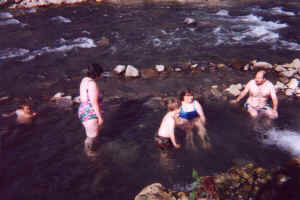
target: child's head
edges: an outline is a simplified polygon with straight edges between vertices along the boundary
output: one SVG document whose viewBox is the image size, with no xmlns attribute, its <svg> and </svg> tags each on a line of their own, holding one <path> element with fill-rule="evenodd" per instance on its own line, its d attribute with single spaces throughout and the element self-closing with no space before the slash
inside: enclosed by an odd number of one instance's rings
<svg viewBox="0 0 300 200">
<path fill-rule="evenodd" d="M 30 112 L 31 111 L 31 107 L 29 103 L 25 102 L 23 103 L 21 103 L 19 107 L 19 109 L 23 109 L 22 110 Z"/>
<path fill-rule="evenodd" d="M 173 111 L 179 108 L 180 107 L 179 102 L 177 98 L 171 98 L 167 100 L 166 104 L 168 111 Z"/>
</svg>

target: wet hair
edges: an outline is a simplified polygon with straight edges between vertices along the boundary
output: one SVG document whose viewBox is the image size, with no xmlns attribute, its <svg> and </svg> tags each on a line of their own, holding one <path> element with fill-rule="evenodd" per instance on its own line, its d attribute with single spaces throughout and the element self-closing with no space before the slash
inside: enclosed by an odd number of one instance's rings
<svg viewBox="0 0 300 200">
<path fill-rule="evenodd" d="M 177 98 L 169 98 L 171 99 L 167 99 L 166 104 L 168 111 L 173 111 L 178 108 L 180 107 L 179 104 L 179 102 Z"/>
<path fill-rule="evenodd" d="M 190 94 L 193 95 L 193 91 L 192 93 L 191 89 L 187 88 L 181 92 L 179 96 L 179 100 L 182 101 L 184 100 L 184 96 L 186 96 L 186 94 Z"/>
<path fill-rule="evenodd" d="M 94 79 L 98 77 L 103 73 L 103 69 L 99 64 L 93 63 L 94 64 L 90 64 L 88 67 L 87 76 Z"/>
<path fill-rule="evenodd" d="M 22 109 L 26 106 L 28 106 L 30 109 L 32 107 L 30 102 L 29 102 L 25 100 L 24 101 L 20 103 L 18 107 L 20 108 L 18 109 Z"/>
</svg>

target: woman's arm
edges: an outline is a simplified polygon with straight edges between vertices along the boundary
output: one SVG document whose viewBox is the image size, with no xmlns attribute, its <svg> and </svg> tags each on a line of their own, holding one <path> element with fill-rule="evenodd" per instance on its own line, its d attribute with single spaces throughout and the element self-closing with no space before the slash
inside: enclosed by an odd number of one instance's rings
<svg viewBox="0 0 300 200">
<path fill-rule="evenodd" d="M 92 107 L 94 110 L 96 114 L 98 119 L 98 123 L 101 124 L 103 123 L 103 119 L 100 112 L 100 106 L 98 101 L 98 97 L 99 93 L 98 88 L 96 82 L 92 81 L 91 80 L 88 84 L 88 96 L 91 103 Z"/>
<path fill-rule="evenodd" d="M 203 124 L 204 126 L 206 122 L 206 120 L 202 107 L 198 101 L 195 101 L 196 106 L 196 110 L 199 116 L 201 121 Z"/>
</svg>

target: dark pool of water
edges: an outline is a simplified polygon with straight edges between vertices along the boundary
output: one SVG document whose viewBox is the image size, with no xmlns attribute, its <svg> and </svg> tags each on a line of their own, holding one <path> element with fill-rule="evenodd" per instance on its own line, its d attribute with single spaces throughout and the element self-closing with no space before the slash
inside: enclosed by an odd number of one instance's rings
<svg viewBox="0 0 300 200">
<path fill-rule="evenodd" d="M 179 142 L 184 146 L 179 150 L 162 154 L 154 144 L 153 137 L 159 125 L 164 113 L 164 109 L 158 105 L 155 109 L 144 104 L 150 99 L 144 99 L 113 101 L 106 105 L 105 126 L 97 142 L 97 156 L 93 158 L 86 157 L 83 151 L 84 132 L 76 116 L 76 109 L 64 112 L 46 107 L 40 109 L 40 118 L 35 126 L 24 132 L 8 136 L 5 151 L 1 156 L 1 198 L 10 199 L 63 199 L 67 198 L 78 199 L 132 199 L 146 185 L 155 182 L 159 182 L 166 186 L 183 190 L 193 180 L 191 175 L 192 169 L 196 169 L 200 175 L 210 175 L 227 170 L 234 165 L 239 165 L 249 162 L 253 162 L 262 167 L 274 167 L 281 164 L 291 157 L 291 155 L 275 146 L 267 146 L 262 143 L 262 132 L 255 129 L 249 117 L 238 108 L 225 104 L 202 103 L 208 120 L 207 128 L 212 147 L 211 151 L 207 151 L 200 148 L 196 150 L 191 150 L 185 140 L 184 132 L 176 131 Z M 280 117 L 273 125 L 278 128 L 299 131 L 297 116 L 298 102 L 281 102 L 279 109 Z"/>
</svg>

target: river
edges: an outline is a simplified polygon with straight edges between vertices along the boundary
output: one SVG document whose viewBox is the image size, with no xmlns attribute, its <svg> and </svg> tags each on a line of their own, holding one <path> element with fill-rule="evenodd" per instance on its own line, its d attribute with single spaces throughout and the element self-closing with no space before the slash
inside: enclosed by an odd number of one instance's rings
<svg viewBox="0 0 300 200">
<path fill-rule="evenodd" d="M 298 29 L 300 22 L 300 5 L 298 1 L 287 0 L 262 3 L 221 7 L 209 7 L 193 5 L 157 4 L 130 5 L 86 4 L 58 7 L 38 8 L 14 10 L 4 9 L 0 11 L 0 96 L 24 97 L 29 95 L 38 102 L 58 91 L 64 91 L 76 96 L 82 71 L 88 63 L 97 62 L 104 66 L 105 71 L 110 71 L 118 64 L 131 64 L 139 68 L 150 68 L 157 64 L 176 66 L 187 62 L 196 63 L 205 63 L 209 62 L 229 64 L 237 60 L 247 62 L 256 59 L 281 64 L 291 61 L 299 56 L 300 48 L 300 40 Z M 199 150 L 195 152 L 184 145 L 182 150 L 161 154 L 153 143 L 153 136 L 159 125 L 165 111 L 161 106 L 153 107 L 147 105 L 148 98 L 126 98 L 127 94 L 135 95 L 143 92 L 156 95 L 168 92 L 176 94 L 178 88 L 198 83 L 196 77 L 182 77 L 164 80 L 159 85 L 156 80 L 132 81 L 126 82 L 122 80 L 104 80 L 101 87 L 106 97 L 121 94 L 119 98 L 113 98 L 105 104 L 105 127 L 98 142 L 97 155 L 94 159 L 88 158 L 82 153 L 84 134 L 76 115 L 76 108 L 67 111 L 56 109 L 37 103 L 40 119 L 33 128 L 8 139 L 8 146 L 1 160 L 0 197 L 6 199 L 128 199 L 132 199 L 146 185 L 157 181 L 171 188 L 186 190 L 192 181 L 192 168 L 198 169 L 200 175 L 211 175 L 228 169 L 234 165 L 242 164 L 250 161 L 264 167 L 273 167 L 281 164 L 290 157 L 299 156 L 300 128 L 297 123 L 299 103 L 284 101 L 279 104 L 279 118 L 272 129 L 262 132 L 253 128 L 248 116 L 227 104 L 202 102 L 208 121 L 207 129 L 212 145 L 212 151 Z M 1 112 L 9 112 L 17 106 L 9 103 L 2 103 Z M 188 25 L 183 22 L 187 18 L 192 18 L 197 21 L 197 25 Z M 241 81 L 252 77 L 238 72 L 236 76 Z M 184 144 L 184 134 L 178 131 L 178 140 Z"/>
</svg>

